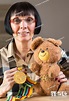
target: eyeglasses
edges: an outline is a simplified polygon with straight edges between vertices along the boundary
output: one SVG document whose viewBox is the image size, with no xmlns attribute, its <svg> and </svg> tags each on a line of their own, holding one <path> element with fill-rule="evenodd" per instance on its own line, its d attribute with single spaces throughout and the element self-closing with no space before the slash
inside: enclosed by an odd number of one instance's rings
<svg viewBox="0 0 69 101">
<path fill-rule="evenodd" d="M 34 18 L 30 17 L 25 18 L 21 19 L 19 17 L 15 17 L 15 18 L 10 20 L 10 22 L 16 24 L 20 24 L 22 21 L 23 19 L 27 24 L 31 24 L 35 22 L 36 20 Z"/>
</svg>

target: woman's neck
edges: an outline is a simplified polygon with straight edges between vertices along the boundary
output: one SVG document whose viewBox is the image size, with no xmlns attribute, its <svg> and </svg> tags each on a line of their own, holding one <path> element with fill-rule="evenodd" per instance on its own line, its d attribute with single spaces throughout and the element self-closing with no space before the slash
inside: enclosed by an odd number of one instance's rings
<svg viewBox="0 0 69 101">
<path fill-rule="evenodd" d="M 32 40 L 28 41 L 21 42 L 17 41 L 19 42 L 15 41 L 15 47 L 17 48 L 15 48 L 17 55 L 18 53 L 21 57 L 25 57 L 28 52 L 30 49 L 30 47 Z"/>
</svg>

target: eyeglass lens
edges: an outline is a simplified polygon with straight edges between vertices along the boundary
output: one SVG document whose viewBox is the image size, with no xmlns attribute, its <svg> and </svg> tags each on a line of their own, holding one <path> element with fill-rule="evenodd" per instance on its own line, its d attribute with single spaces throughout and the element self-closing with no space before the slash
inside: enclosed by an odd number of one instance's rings
<svg viewBox="0 0 69 101">
<path fill-rule="evenodd" d="M 34 18 L 30 17 L 25 18 L 25 19 L 20 19 L 19 17 L 15 17 L 17 18 L 12 19 L 12 22 L 16 24 L 20 24 L 22 20 L 23 20 L 28 24 L 30 24 L 34 22 L 36 20 Z"/>
</svg>

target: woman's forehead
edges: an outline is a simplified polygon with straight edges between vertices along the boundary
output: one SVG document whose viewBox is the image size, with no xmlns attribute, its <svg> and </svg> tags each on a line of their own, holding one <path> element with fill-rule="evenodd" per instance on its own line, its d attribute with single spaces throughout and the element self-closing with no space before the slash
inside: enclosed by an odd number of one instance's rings
<svg viewBox="0 0 69 101">
<path fill-rule="evenodd" d="M 18 18 L 23 17 L 30 17 L 35 18 L 34 15 L 30 14 L 31 15 L 23 15 L 25 16 L 17 14 L 13 14 L 11 17 L 11 19 L 13 19 L 17 17 L 20 17 Z"/>
</svg>

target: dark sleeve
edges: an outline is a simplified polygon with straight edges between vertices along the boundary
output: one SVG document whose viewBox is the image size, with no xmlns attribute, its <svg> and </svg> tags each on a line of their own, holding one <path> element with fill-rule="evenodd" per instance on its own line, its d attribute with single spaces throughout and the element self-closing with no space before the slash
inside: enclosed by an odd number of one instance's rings
<svg viewBox="0 0 69 101">
<path fill-rule="evenodd" d="M 0 86 L 3 80 L 3 72 L 2 65 L 1 54 L 0 55 Z"/>
<path fill-rule="evenodd" d="M 59 62 L 60 68 L 61 66 L 61 71 L 63 71 L 63 72 L 66 76 L 67 77 L 69 78 L 69 51 L 66 52 L 62 50 L 62 57 Z"/>
</svg>

